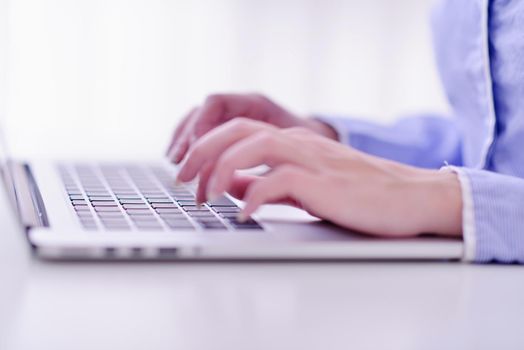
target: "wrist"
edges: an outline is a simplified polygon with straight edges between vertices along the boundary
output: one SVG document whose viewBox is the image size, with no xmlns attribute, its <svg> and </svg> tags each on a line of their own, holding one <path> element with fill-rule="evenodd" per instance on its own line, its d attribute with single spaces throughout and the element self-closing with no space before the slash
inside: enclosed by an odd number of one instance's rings
<svg viewBox="0 0 524 350">
<path fill-rule="evenodd" d="M 420 227 L 418 231 L 422 233 L 433 233 L 445 236 L 458 237 L 462 237 L 462 195 L 461 186 L 457 175 L 451 172 L 435 171 L 429 177 L 427 173 L 422 173 L 416 184 L 413 188 L 417 191 L 415 208 L 420 219 L 419 223 Z"/>
</svg>

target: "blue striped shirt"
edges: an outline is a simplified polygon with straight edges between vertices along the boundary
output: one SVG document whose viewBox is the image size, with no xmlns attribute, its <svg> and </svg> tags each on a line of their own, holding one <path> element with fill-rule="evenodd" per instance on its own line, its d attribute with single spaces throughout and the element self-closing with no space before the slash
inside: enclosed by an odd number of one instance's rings
<svg viewBox="0 0 524 350">
<path fill-rule="evenodd" d="M 469 261 L 484 262 L 524 263 L 524 1 L 492 0 L 446 0 L 438 2 L 432 17 L 432 22 L 435 51 L 440 75 L 453 112 L 452 119 L 431 115 L 422 115 L 404 118 L 394 125 L 382 126 L 360 120 L 332 117 L 321 117 L 338 131 L 341 141 L 365 152 L 412 165 L 429 168 L 439 168 L 445 163 L 450 164 L 449 169 L 458 173 L 462 188 L 463 202 L 463 233 L 465 245 L 464 258 Z"/>
</svg>

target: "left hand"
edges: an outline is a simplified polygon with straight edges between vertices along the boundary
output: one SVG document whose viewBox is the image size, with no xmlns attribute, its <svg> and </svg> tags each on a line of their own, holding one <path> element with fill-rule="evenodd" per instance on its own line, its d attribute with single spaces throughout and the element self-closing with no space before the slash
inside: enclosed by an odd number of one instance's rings
<svg viewBox="0 0 524 350">
<path fill-rule="evenodd" d="M 202 202 L 227 192 L 244 200 L 246 204 L 240 216 L 244 218 L 252 214 L 263 203 L 285 202 L 302 208 L 315 216 L 328 220 L 341 226 L 369 234 L 394 237 L 411 236 L 423 233 L 435 233 L 450 236 L 461 236 L 461 215 L 462 207 L 460 187 L 456 174 L 416 168 L 368 155 L 302 128 L 280 129 L 265 123 L 241 118 L 237 118 L 210 131 L 194 144 L 180 170 L 177 179 L 182 182 L 191 181 L 199 175 L 197 200 Z M 273 169 L 264 177 L 249 177 L 237 175 L 236 170 L 249 168 L 263 164 Z"/>
</svg>

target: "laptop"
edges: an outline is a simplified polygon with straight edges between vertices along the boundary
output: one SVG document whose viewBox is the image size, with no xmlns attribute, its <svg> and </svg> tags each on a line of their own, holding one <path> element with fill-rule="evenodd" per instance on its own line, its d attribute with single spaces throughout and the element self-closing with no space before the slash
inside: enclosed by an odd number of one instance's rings
<svg viewBox="0 0 524 350">
<path fill-rule="evenodd" d="M 0 143 L 3 186 L 20 222 L 34 255 L 46 259 L 93 260 L 194 259 L 300 259 L 433 259 L 458 260 L 462 255 L 463 245 L 461 240 L 431 236 L 403 239 L 374 238 L 344 229 L 310 216 L 298 209 L 277 205 L 268 205 L 248 221 L 240 222 L 236 219 L 241 203 L 227 195 L 197 207 L 195 201 L 195 188 L 193 184 L 175 185 L 177 168 L 166 160 L 146 162 L 107 162 L 17 161 L 10 158 L 3 137 Z M 7 203 L 2 203 L 1 208 L 6 208 Z"/>
</svg>

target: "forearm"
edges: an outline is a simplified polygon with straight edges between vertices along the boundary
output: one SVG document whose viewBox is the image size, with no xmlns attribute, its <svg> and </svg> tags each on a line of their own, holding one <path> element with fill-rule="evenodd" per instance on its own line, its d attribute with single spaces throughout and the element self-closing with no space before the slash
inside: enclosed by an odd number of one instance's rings
<svg viewBox="0 0 524 350">
<path fill-rule="evenodd" d="M 321 122 L 325 125 L 316 128 L 323 128 L 332 137 L 336 135 L 337 140 L 363 152 L 383 158 L 419 167 L 438 169 L 445 164 L 462 165 L 462 147 L 461 134 L 458 127 L 453 119 L 429 115 L 422 115 L 400 119 L 395 123 L 388 125 L 381 125 L 363 120 L 334 117 L 315 117 L 314 120 Z"/>
</svg>

